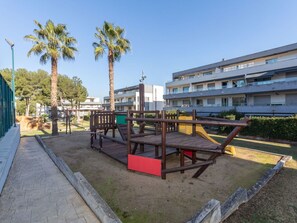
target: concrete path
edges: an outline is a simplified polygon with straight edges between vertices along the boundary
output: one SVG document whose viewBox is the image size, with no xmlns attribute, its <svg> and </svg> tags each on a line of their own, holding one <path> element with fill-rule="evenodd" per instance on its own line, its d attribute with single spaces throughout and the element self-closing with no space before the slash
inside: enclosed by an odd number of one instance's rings
<svg viewBox="0 0 297 223">
<path fill-rule="evenodd" d="M 14 161 L 0 199 L 0 222 L 3 223 L 52 223 L 58 223 L 62 222 L 71 223 L 97 223 L 99 221 L 80 196 L 59 170 L 33 137 L 28 138 L 22 138 Z"/>
</svg>

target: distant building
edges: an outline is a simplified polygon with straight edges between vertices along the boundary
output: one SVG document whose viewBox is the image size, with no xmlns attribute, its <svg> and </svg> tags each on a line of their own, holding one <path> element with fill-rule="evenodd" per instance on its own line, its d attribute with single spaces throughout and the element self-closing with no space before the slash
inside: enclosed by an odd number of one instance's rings
<svg viewBox="0 0 297 223">
<path fill-rule="evenodd" d="M 89 113 L 86 111 L 82 111 L 85 110 L 98 110 L 103 109 L 102 106 L 102 104 L 100 102 L 100 98 L 94 97 L 87 97 L 85 101 L 80 103 L 78 110 L 82 110 L 79 115 L 82 116 L 86 115 Z M 50 106 L 41 106 L 40 104 L 36 103 L 36 116 L 39 116 L 43 114 L 49 114 L 50 112 Z M 58 106 L 58 111 L 62 111 L 68 109 L 72 109 L 71 102 L 67 100 L 63 100 L 62 102 L 62 106 Z M 77 109 L 76 106 L 74 104 L 73 109 Z M 62 112 L 59 116 L 63 116 Z"/>
<path fill-rule="evenodd" d="M 115 90 L 115 109 L 116 111 L 139 110 L 139 85 L 134 85 L 136 86 L 132 86 Z M 162 110 L 164 106 L 163 93 L 164 93 L 163 86 L 152 85 L 144 84 L 145 100 L 145 110 Z M 106 96 L 102 105 L 106 111 L 110 109 L 110 100 L 109 96 Z"/>
<path fill-rule="evenodd" d="M 229 110 L 235 108 L 240 112 L 247 114 L 272 115 L 281 115 L 285 116 L 297 113 L 297 43 L 288 45 L 231 59 L 186 70 L 177 72 L 172 74 L 172 81 L 166 83 L 166 91 L 164 98 L 166 101 L 166 109 L 171 110 L 175 109 L 188 110 L 196 109 L 197 111 L 206 115 L 210 113 L 216 113 Z"/>
</svg>

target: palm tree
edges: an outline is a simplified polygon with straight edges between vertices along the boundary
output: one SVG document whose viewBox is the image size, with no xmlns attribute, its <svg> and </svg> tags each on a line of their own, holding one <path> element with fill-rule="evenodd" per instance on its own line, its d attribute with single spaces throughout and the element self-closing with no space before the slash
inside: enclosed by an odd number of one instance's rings
<svg viewBox="0 0 297 223">
<path fill-rule="evenodd" d="M 102 29 L 96 27 L 96 31 L 95 36 L 99 41 L 98 43 L 96 42 L 93 43 L 95 57 L 95 61 L 107 51 L 108 56 L 109 74 L 109 84 L 110 92 L 109 90 L 110 102 L 110 109 L 111 111 L 115 110 L 114 97 L 114 62 L 120 60 L 122 54 L 127 53 L 130 49 L 130 44 L 129 40 L 128 40 L 123 37 L 124 33 L 124 29 L 123 29 L 118 26 L 114 26 L 114 24 L 105 21 Z"/>
<path fill-rule="evenodd" d="M 57 104 L 57 91 L 58 71 L 57 69 L 58 65 L 58 61 L 61 57 L 65 60 L 69 60 L 74 59 L 74 53 L 78 50 L 73 46 L 77 42 L 75 38 L 69 36 L 66 25 L 62 24 L 57 24 L 56 27 L 50 19 L 46 22 L 45 26 L 41 25 L 38 21 L 34 21 L 38 28 L 33 30 L 34 34 L 32 35 L 27 35 L 24 37 L 25 39 L 33 42 L 33 46 L 28 53 L 28 57 L 32 54 L 41 55 L 40 60 L 40 64 L 46 64 L 51 59 L 51 105 L 52 127 L 52 135 L 58 135 L 58 126 L 57 119 L 58 121 Z"/>
</svg>

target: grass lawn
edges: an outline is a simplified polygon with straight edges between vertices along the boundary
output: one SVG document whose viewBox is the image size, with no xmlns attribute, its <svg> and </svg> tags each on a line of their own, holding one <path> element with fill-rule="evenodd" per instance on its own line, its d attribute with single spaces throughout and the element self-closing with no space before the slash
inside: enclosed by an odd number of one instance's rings
<svg viewBox="0 0 297 223">
<path fill-rule="evenodd" d="M 292 145 L 283 143 L 279 143 L 264 141 L 255 140 L 240 138 L 234 138 L 230 145 L 233 145 L 239 147 L 254 149 L 268 152 L 286 155 L 292 156 L 294 160 L 297 160 L 297 146 Z M 215 135 L 211 135 L 212 138 L 219 142 L 221 142 L 227 137 L 223 136 Z"/>
</svg>

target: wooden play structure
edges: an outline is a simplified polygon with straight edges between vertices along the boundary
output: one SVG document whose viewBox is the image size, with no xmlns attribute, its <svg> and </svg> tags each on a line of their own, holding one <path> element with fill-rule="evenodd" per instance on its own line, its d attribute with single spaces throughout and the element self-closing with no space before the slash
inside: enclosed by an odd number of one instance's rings
<svg viewBox="0 0 297 223">
<path fill-rule="evenodd" d="M 194 110 L 191 116 L 186 118 L 177 113 L 173 114 L 162 111 L 161 113 L 157 111 L 128 111 L 126 116 L 125 123 L 117 123 L 116 116 L 114 112 L 93 113 L 92 122 L 94 128 L 90 131 L 95 133 L 95 135 L 91 133 L 91 145 L 93 145 L 97 130 L 101 130 L 99 134 L 99 143 L 100 151 L 117 160 L 127 165 L 128 169 L 155 175 L 160 176 L 166 180 L 166 174 L 179 171 L 182 173 L 186 170 L 197 169 L 196 173 L 192 177 L 197 178 L 206 170 L 208 166 L 215 163 L 215 159 L 225 153 L 225 151 L 228 145 L 241 129 L 248 125 L 249 119 L 245 119 L 240 121 L 233 121 L 215 118 L 197 118 Z M 202 126 L 214 126 L 234 126 L 233 130 L 227 137 L 223 143 L 218 143 L 209 136 Z M 166 164 L 166 157 L 172 153 L 179 154 L 179 166 L 168 168 Z M 144 132 L 146 122 L 155 128 L 149 132 Z M 113 130 L 112 137 L 105 135 L 109 128 Z M 117 127 L 120 134 L 120 138 L 115 137 L 114 131 Z M 137 134 L 133 128 L 134 123 L 139 126 L 139 131 Z M 186 157 L 191 159 L 191 163 L 185 162 Z M 147 118 L 146 114 L 154 114 Z M 200 157 L 199 154 L 204 154 L 204 157 Z"/>
</svg>

